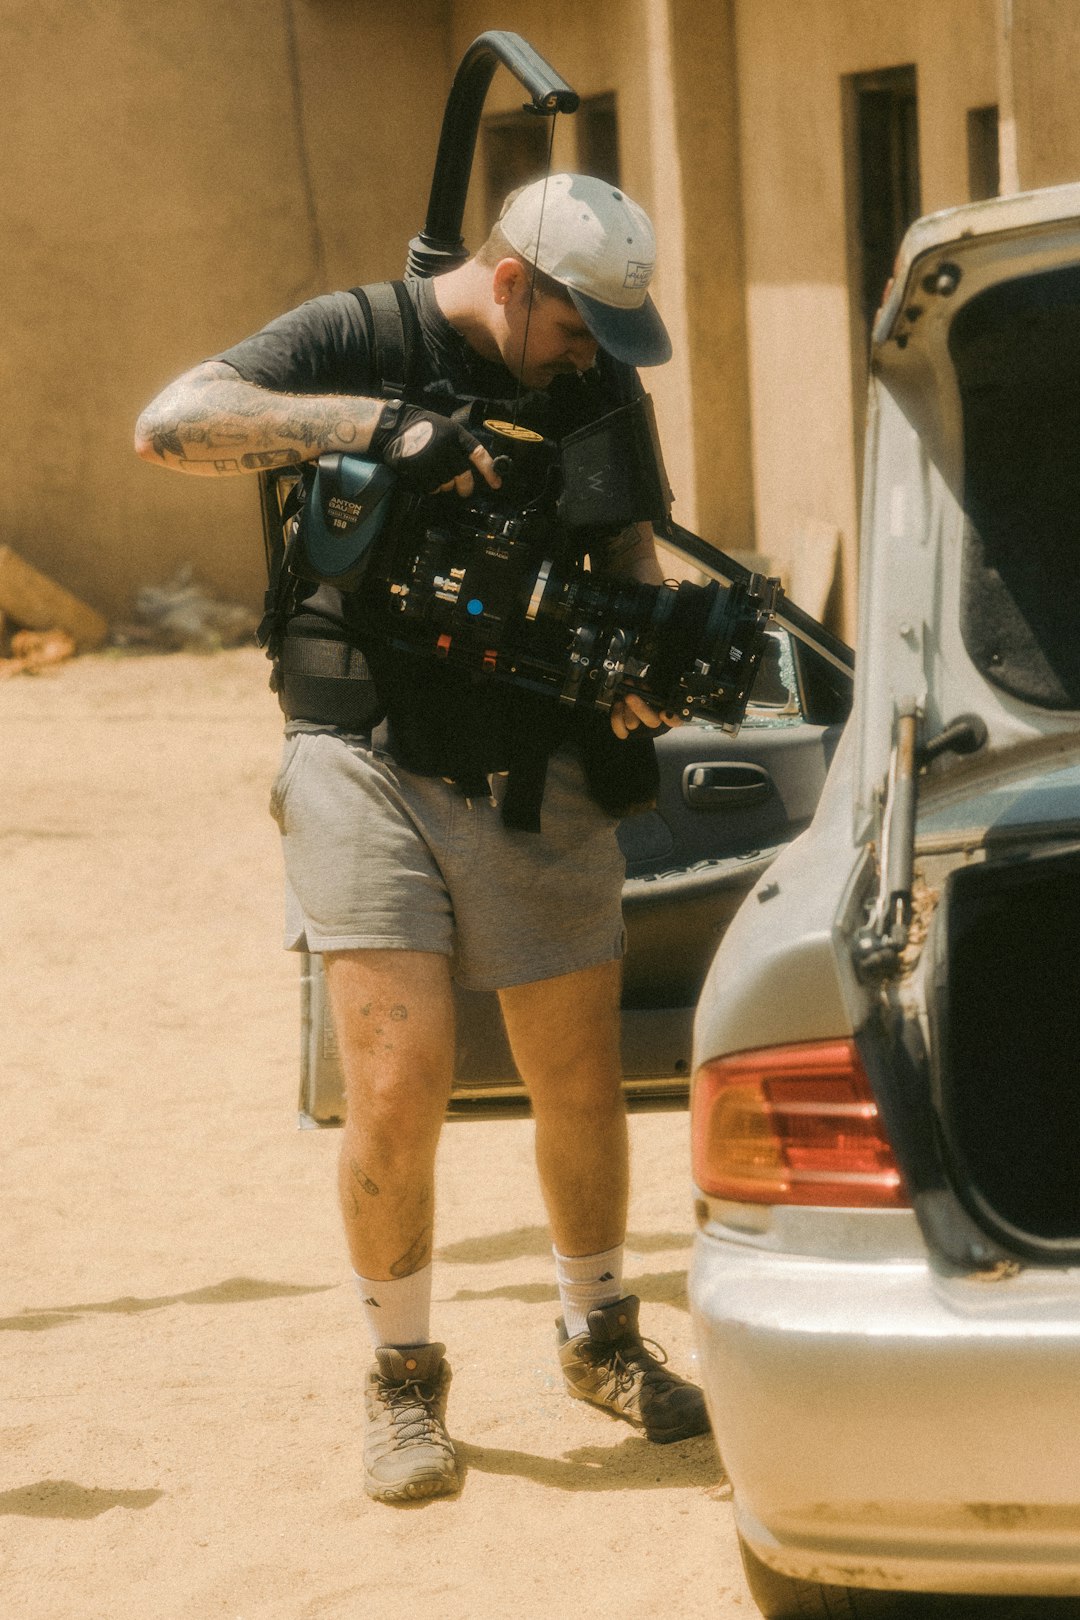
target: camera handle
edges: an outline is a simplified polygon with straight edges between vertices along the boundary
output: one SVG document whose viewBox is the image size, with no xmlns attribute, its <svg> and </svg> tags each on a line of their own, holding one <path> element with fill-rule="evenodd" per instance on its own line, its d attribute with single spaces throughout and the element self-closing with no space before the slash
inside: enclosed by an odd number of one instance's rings
<svg viewBox="0 0 1080 1620">
<path fill-rule="evenodd" d="M 528 42 L 514 32 L 492 29 L 473 41 L 459 65 L 446 106 L 434 170 L 425 226 L 409 245 L 405 275 L 416 278 L 429 278 L 463 263 L 469 257 L 460 234 L 482 107 L 496 68 L 502 63 L 519 81 L 531 96 L 530 110 L 542 116 L 576 112 L 580 98 Z"/>
</svg>

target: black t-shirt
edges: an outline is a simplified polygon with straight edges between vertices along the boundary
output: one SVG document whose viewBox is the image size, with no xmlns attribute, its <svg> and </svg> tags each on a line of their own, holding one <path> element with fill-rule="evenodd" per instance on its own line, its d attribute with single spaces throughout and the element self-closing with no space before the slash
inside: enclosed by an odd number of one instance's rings
<svg viewBox="0 0 1080 1620">
<path fill-rule="evenodd" d="M 543 770 L 540 762 L 571 735 L 596 738 L 609 724 L 601 715 L 584 722 L 551 699 L 485 680 L 479 671 L 473 674 L 369 643 L 365 648 L 388 713 L 391 750 L 407 769 L 451 777 L 474 789 L 490 771 L 508 769 L 520 779 Z M 338 292 L 312 299 L 213 358 L 229 363 L 243 379 L 274 391 L 292 394 L 378 395 L 384 390 L 376 374 L 367 326 L 359 300 L 349 292 Z M 429 280 L 409 280 L 405 284 L 417 313 L 423 346 L 418 387 L 410 389 L 410 399 L 447 414 L 463 401 L 481 399 L 492 405 L 516 400 L 518 382 L 502 363 L 486 360 L 445 320 Z M 546 390 L 530 390 L 518 399 L 518 420 L 557 440 L 616 408 L 642 392 L 635 372 L 602 354 L 590 373 L 557 377 Z M 347 623 L 364 615 L 324 587 L 317 598 L 320 612 L 340 612 Z"/>
<path fill-rule="evenodd" d="M 485 359 L 452 327 L 439 308 L 430 279 L 404 282 L 418 316 L 423 348 L 419 392 L 428 408 L 450 410 L 454 401 L 479 400 L 517 404 L 519 421 L 534 421 L 556 440 L 642 394 L 637 372 L 600 352 L 595 367 L 581 375 L 559 376 L 545 390 L 527 390 L 519 396 L 516 378 L 502 363 Z M 230 364 L 243 379 L 271 390 L 293 394 L 380 395 L 383 381 L 376 375 L 366 322 L 358 299 L 346 291 L 316 297 L 267 324 L 261 331 L 212 357 Z"/>
<path fill-rule="evenodd" d="M 368 331 L 359 301 L 349 292 L 337 292 L 315 298 L 270 322 L 264 329 L 214 357 L 231 365 L 246 380 L 270 389 L 297 394 L 380 394 L 381 379 L 373 375 Z M 447 321 L 438 306 L 430 280 L 410 280 L 405 283 L 417 313 L 423 340 L 426 381 L 444 378 L 457 396 L 511 399 L 517 386 L 514 377 L 502 364 L 483 359 Z"/>
</svg>

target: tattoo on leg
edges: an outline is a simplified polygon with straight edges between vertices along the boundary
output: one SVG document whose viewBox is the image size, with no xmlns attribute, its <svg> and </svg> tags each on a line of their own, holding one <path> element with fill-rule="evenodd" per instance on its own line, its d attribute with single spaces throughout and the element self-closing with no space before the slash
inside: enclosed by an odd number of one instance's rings
<svg viewBox="0 0 1080 1620">
<path fill-rule="evenodd" d="M 359 1207 L 359 1202 L 354 1191 L 351 1188 L 347 1189 L 350 1206 L 351 1206 L 350 1213 L 354 1218 L 358 1217 L 360 1212 Z"/>
<path fill-rule="evenodd" d="M 350 1158 L 349 1162 L 352 1175 L 364 1192 L 373 1197 L 379 1195 L 379 1188 L 365 1173 L 361 1168 L 355 1158 Z"/>
<path fill-rule="evenodd" d="M 408 1250 L 389 1267 L 392 1278 L 398 1279 L 408 1276 L 421 1269 L 430 1258 L 433 1227 L 429 1223 L 410 1246 Z"/>
<path fill-rule="evenodd" d="M 408 1019 L 408 1011 L 406 1006 L 402 1004 L 396 1004 L 390 1008 L 389 1016 L 391 1020 L 400 1021 Z"/>
</svg>

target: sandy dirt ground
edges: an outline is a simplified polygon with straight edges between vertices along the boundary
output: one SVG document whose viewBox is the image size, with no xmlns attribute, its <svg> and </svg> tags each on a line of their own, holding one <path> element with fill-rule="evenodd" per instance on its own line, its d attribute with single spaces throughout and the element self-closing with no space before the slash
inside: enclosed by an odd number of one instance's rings
<svg viewBox="0 0 1080 1620">
<path fill-rule="evenodd" d="M 337 1133 L 297 1131 L 298 961 L 279 950 L 279 854 L 266 803 L 280 731 L 261 653 L 248 649 L 209 657 L 88 658 L 0 688 L 0 946 L 4 1145 L 0 1403 L 0 1612 L 14 1620 L 380 1620 L 619 1615 L 625 1620 L 751 1620 L 720 1463 L 709 1438 L 655 1448 L 612 1419 L 561 1395 L 553 1351 L 554 1290 L 543 1214 L 532 1169 L 529 1122 L 453 1123 L 443 1132 L 434 1320 L 455 1368 L 449 1423 L 468 1469 L 460 1497 L 399 1510 L 369 1502 L 360 1490 L 360 1387 L 369 1357 L 348 1275 L 332 1191 Z M 629 1277 L 645 1302 L 642 1325 L 693 1370 L 684 1281 L 691 1232 L 685 1113 L 635 1118 Z"/>
</svg>

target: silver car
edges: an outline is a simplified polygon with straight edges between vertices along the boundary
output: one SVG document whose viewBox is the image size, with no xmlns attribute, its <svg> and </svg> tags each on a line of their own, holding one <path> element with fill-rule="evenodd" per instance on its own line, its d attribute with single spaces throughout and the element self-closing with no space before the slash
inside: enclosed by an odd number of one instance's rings
<svg viewBox="0 0 1080 1620">
<path fill-rule="evenodd" d="M 855 703 L 811 826 L 762 875 L 726 933 L 704 984 L 694 1031 L 692 1129 L 698 1226 L 689 1288 L 702 1376 L 733 1495 L 748 1580 L 761 1612 L 769 1617 L 886 1614 L 902 1593 L 1080 1595 L 1080 203 L 1077 185 L 953 209 L 914 224 L 874 330 L 863 495 L 861 594 Z"/>
</svg>

